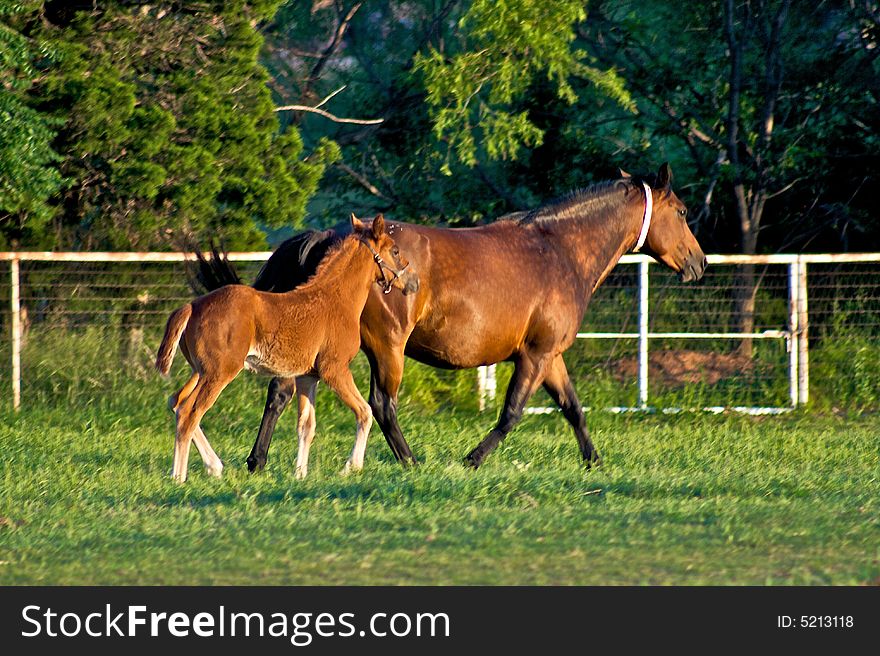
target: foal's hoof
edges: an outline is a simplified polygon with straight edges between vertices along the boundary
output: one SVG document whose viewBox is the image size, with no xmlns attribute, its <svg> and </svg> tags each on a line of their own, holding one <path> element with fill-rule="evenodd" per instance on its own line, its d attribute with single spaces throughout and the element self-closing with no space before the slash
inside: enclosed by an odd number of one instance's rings
<svg viewBox="0 0 880 656">
<path fill-rule="evenodd" d="M 600 455 L 596 452 L 591 456 L 584 458 L 584 467 L 588 470 L 600 467 L 602 463 L 602 459 Z"/>
<path fill-rule="evenodd" d="M 223 467 L 222 463 L 217 462 L 219 463 L 212 467 L 206 467 L 207 473 L 213 477 L 220 478 L 222 477 Z"/>
<path fill-rule="evenodd" d="M 296 468 L 294 476 L 296 480 L 303 480 L 306 478 L 307 474 L 307 469 L 303 468 L 299 467 L 301 468 Z"/>
</svg>

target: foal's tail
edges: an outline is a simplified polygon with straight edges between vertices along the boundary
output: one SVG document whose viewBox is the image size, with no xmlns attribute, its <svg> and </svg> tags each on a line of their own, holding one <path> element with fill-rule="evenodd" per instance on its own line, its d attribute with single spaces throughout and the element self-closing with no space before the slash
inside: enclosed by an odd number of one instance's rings
<svg viewBox="0 0 880 656">
<path fill-rule="evenodd" d="M 187 304 L 172 313 L 167 322 L 164 336 L 158 351 L 155 367 L 163 376 L 167 376 L 169 372 L 178 344 L 192 314 L 192 304 Z"/>
</svg>

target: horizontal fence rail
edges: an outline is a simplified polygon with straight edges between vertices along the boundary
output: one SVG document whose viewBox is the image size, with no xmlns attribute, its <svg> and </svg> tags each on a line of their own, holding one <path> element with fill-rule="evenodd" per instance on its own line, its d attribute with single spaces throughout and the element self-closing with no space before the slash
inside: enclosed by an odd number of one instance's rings
<svg viewBox="0 0 880 656">
<path fill-rule="evenodd" d="M 777 413 L 808 403 L 816 390 L 825 407 L 841 409 L 873 408 L 880 393 L 880 348 L 880 253 L 838 254 L 708 255 L 709 267 L 702 282 L 684 285 L 664 267 L 644 255 L 625 255 L 593 299 L 575 343 L 566 354 L 567 367 L 589 407 L 607 407 L 617 411 L 701 409 Z M 117 357 L 133 367 L 146 368 L 169 312 L 192 297 L 184 273 L 184 263 L 195 258 L 189 253 L 102 253 L 0 252 L 0 297 L 3 301 L 0 355 L 10 366 L 0 373 L 15 409 L 30 398 L 50 399 L 64 396 L 88 399 L 88 377 L 74 380 L 66 368 L 40 355 L 55 348 L 74 362 L 79 346 L 87 355 L 86 343 L 112 344 Z M 505 388 L 510 364 L 480 368 L 475 382 L 480 409 L 497 404 L 496 390 Z M 244 280 L 249 281 L 272 252 L 232 252 L 227 258 L 237 264 Z M 733 298 L 748 288 L 754 299 L 747 331 L 734 310 Z M 551 412 L 538 400 L 526 412 Z M 819 373 L 811 382 L 811 366 Z"/>
</svg>

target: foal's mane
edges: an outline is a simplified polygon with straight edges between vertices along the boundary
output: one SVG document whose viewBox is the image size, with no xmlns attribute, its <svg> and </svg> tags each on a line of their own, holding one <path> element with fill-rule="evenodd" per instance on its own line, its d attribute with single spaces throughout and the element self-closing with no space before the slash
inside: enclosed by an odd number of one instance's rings
<svg viewBox="0 0 880 656">
<path fill-rule="evenodd" d="M 327 270 L 335 267 L 339 262 L 353 254 L 358 245 L 361 240 L 359 235 L 355 232 L 351 232 L 332 245 L 320 262 L 314 273 L 310 276 L 306 282 L 296 289 L 304 289 L 313 286 L 320 280 L 326 276 Z M 337 275 L 343 275 L 346 269 L 341 269 Z"/>
<path fill-rule="evenodd" d="M 572 191 L 546 204 L 528 212 L 516 222 L 522 225 L 560 222 L 577 218 L 589 218 L 593 221 L 601 221 L 615 211 L 620 205 L 623 199 L 621 192 L 632 187 L 632 179 L 628 178 L 602 182 Z"/>
</svg>

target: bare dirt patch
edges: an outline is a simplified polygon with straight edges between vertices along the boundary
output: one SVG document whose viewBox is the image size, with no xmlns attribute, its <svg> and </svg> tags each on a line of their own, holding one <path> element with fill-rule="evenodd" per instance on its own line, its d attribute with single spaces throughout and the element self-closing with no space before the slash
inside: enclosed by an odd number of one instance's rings
<svg viewBox="0 0 880 656">
<path fill-rule="evenodd" d="M 754 369 L 754 362 L 749 358 L 733 353 L 700 352 L 689 350 L 667 350 L 649 352 L 649 379 L 659 381 L 668 386 L 680 386 L 696 383 L 716 384 L 723 379 L 751 373 Z M 613 374 L 621 380 L 630 379 L 638 375 L 638 359 L 633 357 L 620 360 L 613 366 Z"/>
</svg>

